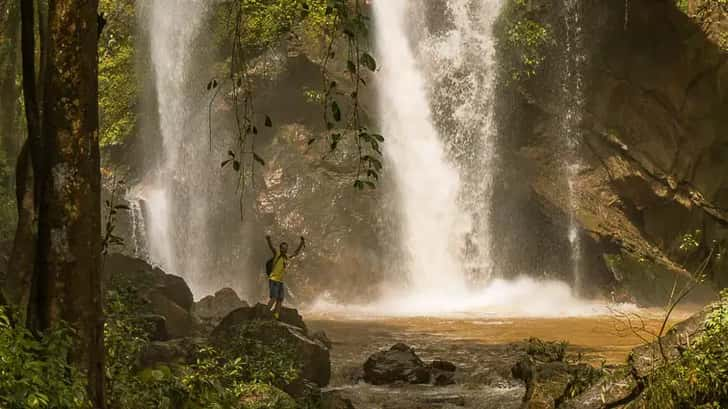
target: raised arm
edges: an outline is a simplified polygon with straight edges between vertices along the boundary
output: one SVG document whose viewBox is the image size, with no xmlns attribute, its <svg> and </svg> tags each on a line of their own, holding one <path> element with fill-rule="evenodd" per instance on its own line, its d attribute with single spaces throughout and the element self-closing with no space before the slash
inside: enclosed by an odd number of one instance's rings
<svg viewBox="0 0 728 409">
<path fill-rule="evenodd" d="M 301 251 L 305 246 L 305 240 L 303 236 L 301 236 L 300 239 L 300 243 L 298 247 L 295 251 L 293 255 L 289 257 L 292 258 L 297 257 Z"/>
<path fill-rule="evenodd" d="M 273 254 L 274 255 L 276 254 L 276 250 L 271 241 L 271 239 L 270 235 L 266 235 L 266 241 L 269 248 Z"/>
</svg>

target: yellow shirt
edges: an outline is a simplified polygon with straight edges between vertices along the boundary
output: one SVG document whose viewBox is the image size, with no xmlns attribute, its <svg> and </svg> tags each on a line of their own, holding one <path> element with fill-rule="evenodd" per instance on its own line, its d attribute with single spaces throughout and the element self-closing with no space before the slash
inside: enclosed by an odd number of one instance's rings
<svg viewBox="0 0 728 409">
<path fill-rule="evenodd" d="M 274 264 L 270 276 L 270 280 L 278 282 L 283 282 L 284 277 L 285 277 L 288 260 L 287 256 L 281 256 L 279 250 L 276 250 L 274 258 Z"/>
</svg>

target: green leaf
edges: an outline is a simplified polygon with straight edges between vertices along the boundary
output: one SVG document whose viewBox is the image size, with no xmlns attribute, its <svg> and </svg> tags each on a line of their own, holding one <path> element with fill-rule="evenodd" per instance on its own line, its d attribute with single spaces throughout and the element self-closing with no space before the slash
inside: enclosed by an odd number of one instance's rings
<svg viewBox="0 0 728 409">
<path fill-rule="evenodd" d="M 360 180 L 356 180 L 354 183 L 354 188 L 359 189 L 357 190 L 362 190 L 364 189 L 364 185 L 363 181 Z"/>
<path fill-rule="evenodd" d="M 229 159 L 224 161 L 221 163 L 221 168 L 223 168 L 229 163 L 233 160 Z"/>
<path fill-rule="evenodd" d="M 371 136 L 375 138 L 378 142 L 384 142 L 384 137 L 382 135 L 378 134 L 371 134 Z"/>
<path fill-rule="evenodd" d="M 265 117 L 265 126 L 268 127 L 272 127 L 272 122 L 271 118 L 267 115 Z"/>
<path fill-rule="evenodd" d="M 368 68 L 369 70 L 373 72 L 376 70 L 377 66 L 376 60 L 369 54 L 367 53 L 363 53 L 360 58 L 360 60 L 361 64 Z"/>
<path fill-rule="evenodd" d="M 307 143 L 309 145 L 311 145 L 316 142 L 317 138 L 311 138 L 313 139 L 309 139 Z"/>
<path fill-rule="evenodd" d="M 236 171 L 240 171 L 240 162 L 236 160 L 234 161 L 233 162 L 233 169 Z"/>
<path fill-rule="evenodd" d="M 333 100 L 331 105 L 331 109 L 333 117 L 335 121 L 340 122 L 341 120 L 341 111 L 337 101 Z"/>
<path fill-rule="evenodd" d="M 357 70 L 356 68 L 356 64 L 353 61 L 349 60 L 347 62 L 347 71 L 352 74 L 355 74 Z"/>
</svg>

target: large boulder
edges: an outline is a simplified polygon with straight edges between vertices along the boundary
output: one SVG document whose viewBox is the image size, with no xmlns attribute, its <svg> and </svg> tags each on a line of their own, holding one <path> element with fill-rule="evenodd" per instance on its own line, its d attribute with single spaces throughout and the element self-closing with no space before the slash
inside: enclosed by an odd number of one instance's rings
<svg viewBox="0 0 728 409">
<path fill-rule="evenodd" d="M 526 347 L 526 353 L 512 368 L 513 377 L 524 382 L 526 387 L 526 392 L 523 398 L 522 409 L 554 409 L 559 407 L 570 398 L 581 393 L 601 378 L 602 372 L 584 363 L 572 364 L 565 359 L 565 346 L 560 343 L 549 343 L 534 339 L 530 339 Z"/>
<path fill-rule="evenodd" d="M 217 324 L 231 312 L 239 308 L 248 307 L 247 303 L 240 299 L 236 292 L 230 288 L 223 288 L 212 295 L 206 296 L 194 304 L 193 309 L 193 313 L 202 320 L 211 322 Z"/>
<path fill-rule="evenodd" d="M 402 343 L 399 343 L 392 346 L 389 350 L 379 351 L 370 356 L 364 364 L 364 380 L 370 384 L 379 385 L 398 383 L 423 384 L 430 382 L 431 371 L 417 355 L 412 348 Z"/>
<path fill-rule="evenodd" d="M 159 292 L 167 298 L 172 301 L 186 311 L 191 312 L 194 301 L 192 292 L 186 282 L 181 277 L 169 274 L 164 274 L 160 280 L 156 287 Z"/>
<path fill-rule="evenodd" d="M 226 315 L 214 331 L 227 328 L 244 323 L 256 320 L 274 320 L 273 314 L 266 305 L 259 303 L 252 307 L 242 307 L 232 311 Z M 304 333 L 307 333 L 307 329 L 302 317 L 296 309 L 281 307 L 279 321 L 298 328 L 302 329 Z"/>
<path fill-rule="evenodd" d="M 165 331 L 169 338 L 178 338 L 187 337 L 195 334 L 199 324 L 191 314 L 191 313 L 165 296 L 160 291 L 151 291 L 148 295 L 147 299 L 149 303 L 148 307 L 153 314 L 156 314 L 165 318 Z"/>
<path fill-rule="evenodd" d="M 246 335 L 254 338 L 264 344 L 273 344 L 281 341 L 293 347 L 301 365 L 301 371 L 300 378 L 294 381 L 284 389 L 295 396 L 303 386 L 305 380 L 310 381 L 320 387 L 328 385 L 331 375 L 331 366 L 329 348 L 321 341 L 309 336 L 302 318 L 295 309 L 282 309 L 280 320 L 275 320 L 272 314 L 265 305 L 259 304 L 254 307 L 248 307 L 240 308 L 228 314 L 212 332 L 211 339 L 213 343 L 223 345 L 232 337 L 238 336 L 240 328 L 248 326 Z M 262 322 L 266 325 L 251 325 Z"/>
<path fill-rule="evenodd" d="M 168 274 L 158 268 L 151 266 L 145 261 L 119 254 L 112 254 L 107 256 L 104 265 L 104 281 L 107 289 L 127 292 L 131 287 L 142 305 L 140 313 L 148 317 L 152 317 L 152 339 L 161 341 L 171 338 L 179 338 L 195 335 L 199 329 L 199 322 L 192 314 L 193 296 L 189 287 L 181 277 Z"/>
</svg>

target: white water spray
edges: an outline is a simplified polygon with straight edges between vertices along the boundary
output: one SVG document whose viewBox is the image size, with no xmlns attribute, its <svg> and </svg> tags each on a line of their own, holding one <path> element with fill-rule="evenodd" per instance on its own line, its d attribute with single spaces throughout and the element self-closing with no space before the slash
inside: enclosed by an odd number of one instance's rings
<svg viewBox="0 0 728 409">
<path fill-rule="evenodd" d="M 569 208 L 569 215 L 568 238 L 571 248 L 571 262 L 574 293 L 578 295 L 583 288 L 582 253 L 582 247 L 579 232 L 578 221 L 576 215 L 578 202 L 576 180 L 582 166 L 579 160 L 578 149 L 582 135 L 579 129 L 579 124 L 582 118 L 584 108 L 583 79 L 582 71 L 585 54 L 583 45 L 582 32 L 581 12 L 579 2 L 574 0 L 565 0 L 566 43 L 565 54 L 566 67 L 562 86 L 565 109 L 562 124 L 567 157 L 564 170 L 567 183 Z"/>
<path fill-rule="evenodd" d="M 146 178 L 127 195 L 129 200 L 144 203 L 145 226 L 149 260 L 168 272 L 183 276 L 194 290 L 199 290 L 200 261 L 206 252 L 205 225 L 208 197 L 196 181 L 201 173 L 197 165 L 208 166 L 206 152 L 196 127 L 197 115 L 191 96 L 196 87 L 202 87 L 189 78 L 194 52 L 193 44 L 199 34 L 207 9 L 207 2 L 195 0 L 156 0 L 141 7 L 147 12 L 142 18 L 150 37 L 150 47 L 157 98 L 162 154 L 161 163 L 148 169 Z"/>
<path fill-rule="evenodd" d="M 428 97 L 426 80 L 411 44 L 408 19 L 410 12 L 408 0 L 374 1 L 379 57 L 382 68 L 377 77 L 379 85 L 382 130 L 388 137 L 386 152 L 396 182 L 397 198 L 401 210 L 402 226 L 401 238 L 404 254 L 399 264 L 409 279 L 409 293 L 414 294 L 444 295 L 463 292 L 466 288 L 462 260 L 458 255 L 459 244 L 467 230 L 467 219 L 459 205 L 461 182 L 457 169 L 446 156 L 446 149 L 434 124 Z"/>
</svg>

